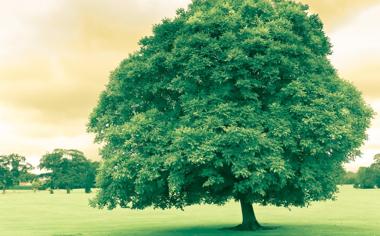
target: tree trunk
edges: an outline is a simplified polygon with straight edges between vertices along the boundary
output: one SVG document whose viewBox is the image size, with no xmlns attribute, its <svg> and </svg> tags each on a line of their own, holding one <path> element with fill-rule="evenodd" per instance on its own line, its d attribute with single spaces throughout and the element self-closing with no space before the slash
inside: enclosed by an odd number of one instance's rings
<svg viewBox="0 0 380 236">
<path fill-rule="evenodd" d="M 71 190 L 70 188 L 67 188 L 66 191 L 67 194 L 70 194 Z"/>
<path fill-rule="evenodd" d="M 54 194 L 54 190 L 51 188 L 50 187 L 49 192 L 50 194 Z"/>
<path fill-rule="evenodd" d="M 6 189 L 5 185 L 2 189 L 2 194 L 5 194 L 6 193 Z"/>
<path fill-rule="evenodd" d="M 248 231 L 253 231 L 261 229 L 262 227 L 258 222 L 255 215 L 252 204 L 249 202 L 242 200 L 240 200 L 241 209 L 242 213 L 242 219 L 243 217 L 242 223 L 234 228 L 235 230 Z"/>
<path fill-rule="evenodd" d="M 91 193 L 91 187 L 85 187 L 85 193 Z"/>
</svg>

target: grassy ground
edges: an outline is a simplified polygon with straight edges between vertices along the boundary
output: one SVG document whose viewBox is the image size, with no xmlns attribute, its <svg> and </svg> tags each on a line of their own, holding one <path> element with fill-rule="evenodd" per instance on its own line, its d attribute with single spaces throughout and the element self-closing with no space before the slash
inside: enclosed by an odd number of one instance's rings
<svg viewBox="0 0 380 236">
<path fill-rule="evenodd" d="M 295 208 L 290 211 L 284 208 L 264 207 L 256 207 L 256 212 L 260 222 L 268 226 L 279 226 L 275 230 L 256 232 L 239 232 L 221 231 L 220 228 L 234 226 L 240 222 L 240 211 L 238 203 L 231 203 L 223 207 L 211 206 L 195 206 L 187 208 L 183 211 L 175 210 L 169 210 L 165 211 L 148 209 L 143 211 L 134 211 L 123 209 L 118 209 L 113 211 L 93 209 L 88 206 L 88 198 L 92 195 L 87 195 L 78 190 L 69 195 L 61 192 L 51 195 L 44 191 L 36 193 L 29 191 L 10 191 L 4 195 L 0 194 L 0 236 L 13 236 L 34 235 L 38 236 L 51 235 L 57 236 L 102 235 L 120 236 L 125 235 L 145 235 L 174 236 L 197 235 L 201 236 L 212 235 L 228 235 L 281 236 L 339 236 L 362 235 L 371 236 L 380 235 L 380 190 L 357 190 L 349 186 L 343 186 L 336 202 L 332 201 L 317 203 L 308 208 L 300 209 Z"/>
</svg>

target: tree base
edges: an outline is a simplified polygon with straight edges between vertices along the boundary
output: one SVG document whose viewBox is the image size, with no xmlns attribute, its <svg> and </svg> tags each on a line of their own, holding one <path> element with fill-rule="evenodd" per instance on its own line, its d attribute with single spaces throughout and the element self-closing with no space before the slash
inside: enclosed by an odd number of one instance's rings
<svg viewBox="0 0 380 236">
<path fill-rule="evenodd" d="M 261 225 L 257 223 L 258 224 L 241 224 L 234 227 L 223 228 L 222 230 L 226 230 L 241 231 L 252 231 L 269 230 L 274 230 L 278 228 L 279 227 L 273 226 L 261 226 Z"/>
<path fill-rule="evenodd" d="M 230 228 L 230 230 L 243 231 L 256 231 L 261 230 L 264 228 L 258 223 L 254 223 L 250 224 L 241 224 L 234 227 Z"/>
</svg>

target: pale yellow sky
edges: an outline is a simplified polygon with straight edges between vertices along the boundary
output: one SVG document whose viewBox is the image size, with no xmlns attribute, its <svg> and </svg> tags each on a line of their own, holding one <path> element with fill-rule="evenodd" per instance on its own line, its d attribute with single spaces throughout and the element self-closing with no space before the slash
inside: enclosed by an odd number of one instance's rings
<svg viewBox="0 0 380 236">
<path fill-rule="evenodd" d="M 55 148 L 78 148 L 94 159 L 98 158 L 97 151 L 98 147 L 92 143 L 92 136 L 86 133 L 86 125 L 89 113 L 95 105 L 99 94 L 108 80 L 109 73 L 130 53 L 137 49 L 137 42 L 139 38 L 150 33 L 153 24 L 158 23 L 162 18 L 174 16 L 176 8 L 185 7 L 191 0 L 48 0 L 0 0 L 0 153 L 5 154 L 13 152 L 27 156 L 28 160 L 36 164 L 41 155 Z M 367 101 L 380 115 L 380 86 L 377 69 L 380 65 L 380 31 L 378 27 L 380 20 L 380 0 L 302 0 L 311 5 L 311 10 L 321 16 L 334 47 L 334 52 L 331 59 L 342 77 L 353 82 L 363 93 Z M 359 165 L 369 165 L 372 155 L 380 151 L 380 117 L 377 116 L 369 132 L 369 140 L 363 148 L 364 156 L 353 164 L 347 166 L 353 170 Z"/>
</svg>

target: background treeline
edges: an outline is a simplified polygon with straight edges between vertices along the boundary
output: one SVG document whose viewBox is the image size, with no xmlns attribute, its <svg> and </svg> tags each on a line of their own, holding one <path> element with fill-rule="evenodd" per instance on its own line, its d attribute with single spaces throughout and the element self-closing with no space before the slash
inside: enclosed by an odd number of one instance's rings
<svg viewBox="0 0 380 236">
<path fill-rule="evenodd" d="M 0 155 L 0 188 L 4 194 L 7 189 L 32 189 L 35 191 L 49 189 L 50 193 L 54 193 L 54 189 L 65 189 L 69 194 L 72 189 L 83 188 L 86 193 L 91 193 L 91 188 L 95 187 L 95 180 L 99 163 L 87 159 L 81 151 L 70 149 L 55 149 L 53 152 L 45 154 L 41 159 L 38 167 L 41 171 L 41 174 L 34 174 L 31 172 L 34 168 L 29 164 L 23 156 L 16 154 L 4 155 Z"/>
<path fill-rule="evenodd" d="M 375 188 L 375 187 L 380 188 L 380 154 L 378 154 L 374 156 L 375 162 L 369 167 L 360 167 L 357 173 L 349 172 L 345 172 L 342 176 L 341 184 L 350 184 L 354 185 L 355 188 L 360 188 L 364 189 Z"/>
<path fill-rule="evenodd" d="M 50 193 L 54 193 L 54 189 L 65 189 L 69 194 L 72 189 L 78 189 L 83 188 L 86 193 L 90 193 L 92 188 L 96 186 L 96 178 L 99 162 L 89 160 L 84 156 L 83 152 L 72 149 L 55 149 L 53 152 L 45 154 L 41 159 L 38 167 L 42 173 L 40 174 L 34 174 L 30 171 L 34 169 L 31 164 L 27 163 L 25 157 L 17 154 L 0 155 L 0 188 L 3 193 L 8 189 L 32 189 L 35 191 L 48 189 Z M 342 172 L 340 184 L 345 184 L 354 185 L 355 188 L 369 189 L 370 188 L 380 188 L 380 153 L 374 156 L 375 162 L 369 167 L 360 167 L 357 173 L 351 172 Z"/>
</svg>

